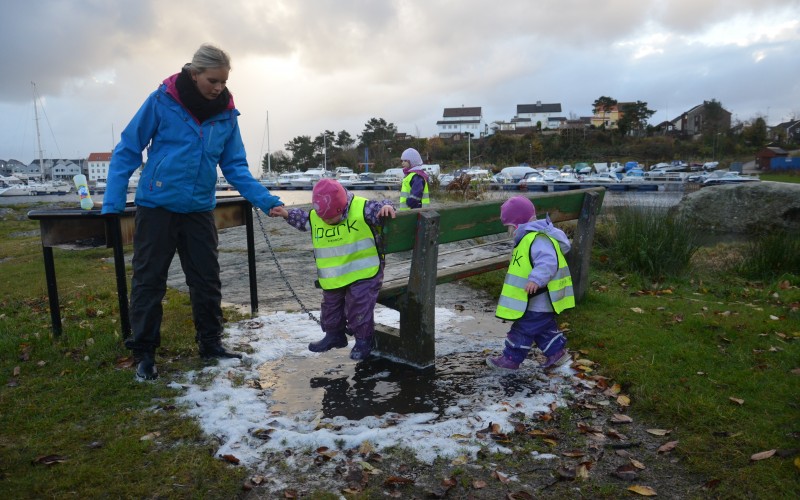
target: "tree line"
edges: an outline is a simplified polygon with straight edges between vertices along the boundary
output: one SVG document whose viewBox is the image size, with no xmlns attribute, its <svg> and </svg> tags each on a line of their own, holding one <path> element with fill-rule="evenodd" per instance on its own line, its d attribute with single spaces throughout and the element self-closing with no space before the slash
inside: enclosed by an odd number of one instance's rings
<svg viewBox="0 0 800 500">
<path fill-rule="evenodd" d="M 620 116 L 615 127 L 603 125 L 598 127 L 555 129 L 542 128 L 540 123 L 523 133 L 496 133 L 487 137 L 475 138 L 463 134 L 456 140 L 436 137 L 418 138 L 399 133 L 396 126 L 383 118 L 370 118 L 355 138 L 345 130 L 337 132 L 326 130 L 315 136 L 298 136 L 285 144 L 285 150 L 264 155 L 261 169 L 278 173 L 303 170 L 324 165 L 329 169 L 341 166 L 350 168 L 357 172 L 380 172 L 392 167 L 398 167 L 400 154 L 408 147 L 418 149 L 427 164 L 439 164 L 445 172 L 472 164 L 494 169 L 516 165 L 546 166 L 580 162 L 635 161 L 649 165 L 658 162 L 676 160 L 704 162 L 729 160 L 753 154 L 768 144 L 768 133 L 765 120 L 759 116 L 730 128 L 721 125 L 724 111 L 720 102 L 713 100 L 705 102 L 703 126 L 699 135 L 688 137 L 663 131 L 647 123 L 655 112 L 649 109 L 646 102 L 619 103 L 611 97 L 602 96 L 593 103 L 594 116 L 600 116 L 619 106 Z"/>
</svg>

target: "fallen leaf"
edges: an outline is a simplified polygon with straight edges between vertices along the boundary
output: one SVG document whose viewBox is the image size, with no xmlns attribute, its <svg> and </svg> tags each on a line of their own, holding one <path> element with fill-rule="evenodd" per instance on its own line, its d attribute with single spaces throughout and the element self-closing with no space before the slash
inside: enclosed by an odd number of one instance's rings
<svg viewBox="0 0 800 500">
<path fill-rule="evenodd" d="M 635 485 L 628 488 L 628 490 L 643 496 L 656 496 L 657 494 L 653 489 L 647 486 Z"/>
<path fill-rule="evenodd" d="M 510 481 L 509 480 L 508 476 L 496 470 L 492 472 L 492 477 L 497 478 L 500 482 L 504 483 L 508 483 Z"/>
<path fill-rule="evenodd" d="M 677 446 L 678 442 L 679 441 L 670 441 L 658 448 L 657 452 L 660 453 L 668 452 L 672 450 Z"/>
<path fill-rule="evenodd" d="M 457 466 L 466 464 L 468 462 L 468 458 L 464 455 L 462 455 L 455 458 L 451 461 L 451 465 Z"/>
<path fill-rule="evenodd" d="M 480 480 L 477 480 L 473 481 L 472 485 L 474 489 L 481 489 L 486 487 L 487 485 L 488 484 L 484 481 Z"/>
<path fill-rule="evenodd" d="M 625 407 L 629 406 L 631 402 L 629 397 L 625 395 L 621 395 L 617 397 L 617 403 L 621 406 Z"/>
<path fill-rule="evenodd" d="M 572 457 L 581 457 L 585 456 L 585 452 L 577 450 L 573 451 L 565 451 L 561 453 L 563 456 Z"/>
<path fill-rule="evenodd" d="M 358 453 L 362 455 L 366 455 L 373 451 L 373 447 L 371 443 L 368 441 L 364 441 L 364 443 L 363 441 L 359 447 L 358 452 Z"/>
<path fill-rule="evenodd" d="M 638 472 L 634 466 L 628 464 L 618 467 L 612 474 L 612 475 L 626 481 L 631 481 L 635 480 L 638 476 Z"/>
<path fill-rule="evenodd" d="M 226 461 L 235 465 L 239 465 L 240 461 L 237 457 L 231 454 L 224 454 L 219 457 Z"/>
<path fill-rule="evenodd" d="M 40 456 L 31 461 L 34 464 L 39 464 L 46 465 L 50 466 L 58 463 L 62 463 L 67 461 L 67 457 L 59 455 L 52 454 L 50 455 Z"/>
<path fill-rule="evenodd" d="M 737 398 L 733 397 L 729 397 L 729 400 L 739 405 L 743 405 L 745 400 Z"/>
<path fill-rule="evenodd" d="M 771 457 L 775 454 L 777 450 L 775 449 L 771 449 L 773 450 L 769 450 L 757 453 L 751 456 L 750 459 L 752 461 L 757 461 L 766 459 Z"/>
<path fill-rule="evenodd" d="M 638 469 L 644 470 L 646 467 L 644 464 L 632 458 L 630 460 L 632 465 Z"/>
<path fill-rule="evenodd" d="M 390 476 L 383 482 L 384 486 L 400 485 L 407 484 L 413 484 L 414 480 L 409 478 L 398 476 Z"/>
<path fill-rule="evenodd" d="M 671 430 L 657 429 L 647 429 L 646 432 L 653 435 L 659 436 L 663 436 L 667 435 L 671 433 Z"/>
<path fill-rule="evenodd" d="M 638 307 L 633 307 L 635 308 L 631 308 L 631 311 L 641 314 L 645 312 L 640 308 Z"/>
<path fill-rule="evenodd" d="M 156 431 L 149 433 L 141 437 L 140 436 L 140 441 L 144 441 L 153 440 L 156 438 L 160 436 L 160 432 Z"/>
<path fill-rule="evenodd" d="M 611 421 L 615 423 L 629 423 L 633 422 L 633 419 L 629 416 L 622 414 L 613 414 Z"/>
</svg>

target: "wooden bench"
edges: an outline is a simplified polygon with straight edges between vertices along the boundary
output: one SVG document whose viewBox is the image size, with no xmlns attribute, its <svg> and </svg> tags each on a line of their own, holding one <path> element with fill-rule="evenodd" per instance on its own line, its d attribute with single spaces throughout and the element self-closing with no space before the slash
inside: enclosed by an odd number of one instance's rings
<svg viewBox="0 0 800 500">
<path fill-rule="evenodd" d="M 124 212 L 117 215 L 102 215 L 99 209 L 88 210 L 68 209 L 33 210 L 27 214 L 30 219 L 39 221 L 53 334 L 55 338 L 62 334 L 62 328 L 53 247 L 63 246 L 100 247 L 104 246 L 113 249 L 118 299 L 123 338 L 127 338 L 131 332 L 128 306 L 127 279 L 123 246 L 132 243 L 134 235 L 135 217 L 136 207 L 130 202 Z M 214 215 L 217 229 L 245 225 L 247 233 L 248 266 L 251 306 L 251 315 L 256 315 L 258 308 L 255 251 L 253 225 L 252 205 L 242 197 L 236 196 L 218 197 Z"/>
<path fill-rule="evenodd" d="M 500 222 L 500 207 L 504 200 L 494 201 L 450 205 L 439 208 L 399 212 L 396 218 L 387 220 L 383 229 L 383 251 L 387 254 L 411 251 L 411 259 L 404 264 L 387 263 L 387 273 L 377 302 L 400 312 L 400 329 L 384 325 L 375 325 L 376 354 L 420 368 L 431 367 L 435 362 L 435 307 L 436 285 L 495 270 L 507 268 L 512 245 L 510 238 L 440 252 L 441 245 L 505 234 L 508 229 Z M 583 300 L 588 286 L 588 273 L 596 219 L 601 207 L 606 188 L 598 188 L 526 195 L 534 202 L 538 218 L 544 218 L 548 212 L 553 223 L 576 221 L 571 250 L 566 256 L 571 273 L 576 301 Z M 408 267 L 407 271 L 389 273 L 404 265 Z"/>
</svg>

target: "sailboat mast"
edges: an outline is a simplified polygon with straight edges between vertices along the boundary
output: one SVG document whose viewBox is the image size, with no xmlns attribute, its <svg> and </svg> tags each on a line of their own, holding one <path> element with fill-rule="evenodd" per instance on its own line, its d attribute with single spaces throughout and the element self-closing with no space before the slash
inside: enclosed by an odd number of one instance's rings
<svg viewBox="0 0 800 500">
<path fill-rule="evenodd" d="M 33 99 L 35 118 L 35 122 L 37 138 L 38 152 L 39 159 L 40 181 L 44 181 L 44 172 L 43 155 L 43 151 L 41 145 L 40 133 L 39 124 L 37 102 L 36 84 L 33 82 L 31 82 L 33 89 Z"/>
<path fill-rule="evenodd" d="M 268 173 L 271 174 L 271 162 L 270 143 L 269 126 L 269 122 L 268 109 L 266 112 L 266 122 L 267 144 L 267 151 L 268 169 Z"/>
</svg>

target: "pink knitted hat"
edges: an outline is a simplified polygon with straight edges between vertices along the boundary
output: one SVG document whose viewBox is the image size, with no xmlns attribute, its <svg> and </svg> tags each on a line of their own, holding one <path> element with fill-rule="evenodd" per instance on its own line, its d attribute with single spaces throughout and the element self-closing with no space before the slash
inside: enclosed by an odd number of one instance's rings
<svg viewBox="0 0 800 500">
<path fill-rule="evenodd" d="M 535 209 L 533 204 L 528 198 L 521 196 L 515 196 L 510 198 L 501 205 L 501 221 L 503 225 L 512 225 L 516 226 L 528 222 L 536 217 Z"/>
<path fill-rule="evenodd" d="M 314 185 L 312 193 L 312 205 L 317 214 L 323 219 L 332 219 L 343 212 L 347 204 L 348 197 L 344 188 L 338 181 L 331 179 L 322 179 Z"/>
</svg>

